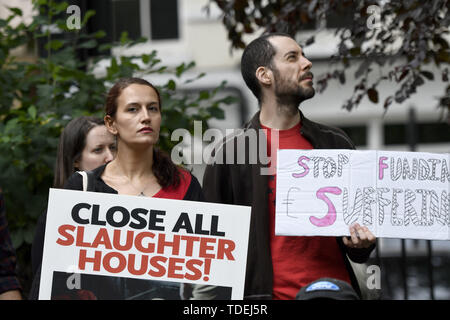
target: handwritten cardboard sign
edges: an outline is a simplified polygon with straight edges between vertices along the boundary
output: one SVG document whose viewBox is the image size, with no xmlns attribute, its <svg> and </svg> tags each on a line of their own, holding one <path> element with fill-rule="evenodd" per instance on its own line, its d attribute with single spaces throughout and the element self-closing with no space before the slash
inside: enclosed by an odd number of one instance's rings
<svg viewBox="0 0 450 320">
<path fill-rule="evenodd" d="M 166 296 L 152 294 L 155 290 L 165 288 L 175 288 L 169 298 L 175 296 L 184 288 L 194 291 L 199 285 L 229 288 L 229 299 L 243 299 L 250 216 L 250 207 L 225 205 L 210 203 L 152 198 L 100 193 L 50 189 L 39 299 L 55 298 L 55 290 L 59 292 L 56 298 L 70 298 L 74 293 L 69 289 L 77 289 L 77 297 L 89 299 L 104 296 L 111 298 L 111 290 L 119 291 L 117 298 L 151 297 L 160 299 Z M 71 273 L 82 274 L 86 283 L 81 285 L 76 277 L 70 279 Z M 111 287 L 110 292 L 101 293 L 106 287 Z M 154 281 L 149 284 L 138 280 Z"/>
<path fill-rule="evenodd" d="M 414 152 L 327 150 L 278 150 L 277 162 L 276 213 L 276 235 L 314 236 L 314 235 L 329 236 L 349 235 L 349 225 L 355 222 L 366 226 L 378 237 L 441 240 L 450 239 L 450 155 Z"/>
</svg>

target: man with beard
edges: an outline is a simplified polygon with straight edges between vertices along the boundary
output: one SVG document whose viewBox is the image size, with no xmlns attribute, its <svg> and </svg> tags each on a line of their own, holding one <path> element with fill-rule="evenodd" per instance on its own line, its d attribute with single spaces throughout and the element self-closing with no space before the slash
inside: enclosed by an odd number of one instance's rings
<svg viewBox="0 0 450 320">
<path fill-rule="evenodd" d="M 207 165 L 203 181 L 203 189 L 207 201 L 221 203 L 252 206 L 244 299 L 294 299 L 300 288 L 313 281 L 323 277 L 333 278 L 345 281 L 351 284 L 357 293 L 361 295 L 356 279 L 347 256 L 354 262 L 361 263 L 366 261 L 375 245 L 375 237 L 367 228 L 356 224 L 350 226 L 351 237 L 300 237 L 274 236 L 276 176 L 274 171 L 267 175 L 264 170 L 265 166 L 260 159 L 255 163 L 236 161 L 236 157 L 244 155 L 246 160 L 250 158 L 250 150 L 256 150 L 241 142 L 251 130 L 265 129 L 265 135 L 255 134 L 258 138 L 257 147 L 266 146 L 264 142 L 260 143 L 261 137 L 267 141 L 267 154 L 271 162 L 270 167 L 276 167 L 276 149 L 354 149 L 354 145 L 344 132 L 336 128 L 325 126 L 309 120 L 298 110 L 301 102 L 314 96 L 312 64 L 304 55 L 302 49 L 293 38 L 285 34 L 274 33 L 261 36 L 250 43 L 243 52 L 241 63 L 241 71 L 246 84 L 258 99 L 260 110 L 244 128 L 244 131 L 228 137 L 213 150 L 214 163 Z M 226 153 L 234 149 L 232 157 L 227 157 Z M 217 159 L 227 159 L 225 164 Z M 244 145 L 244 150 L 235 150 Z M 234 161 L 228 161 L 234 156 Z"/>
</svg>

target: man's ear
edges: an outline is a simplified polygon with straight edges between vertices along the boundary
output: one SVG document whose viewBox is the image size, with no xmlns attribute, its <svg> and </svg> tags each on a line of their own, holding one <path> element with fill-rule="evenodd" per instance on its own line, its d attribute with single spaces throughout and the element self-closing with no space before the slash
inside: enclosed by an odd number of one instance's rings
<svg viewBox="0 0 450 320">
<path fill-rule="evenodd" d="M 268 68 L 260 66 L 256 71 L 255 73 L 256 77 L 262 85 L 266 85 L 268 86 L 272 84 L 272 71 Z"/>
<path fill-rule="evenodd" d="M 115 126 L 114 120 L 110 115 L 106 115 L 104 118 L 104 122 L 107 129 L 111 134 L 116 135 L 117 135 L 117 130 Z"/>
</svg>

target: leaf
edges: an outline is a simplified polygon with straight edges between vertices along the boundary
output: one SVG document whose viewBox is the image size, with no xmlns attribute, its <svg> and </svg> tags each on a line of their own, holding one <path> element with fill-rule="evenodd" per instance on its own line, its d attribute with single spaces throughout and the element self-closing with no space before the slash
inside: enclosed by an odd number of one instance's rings
<svg viewBox="0 0 450 320">
<path fill-rule="evenodd" d="M 421 74 L 429 80 L 434 80 L 434 74 L 432 72 L 428 71 L 420 71 Z"/>
<path fill-rule="evenodd" d="M 111 49 L 114 46 L 111 44 L 103 44 L 99 46 L 98 50 L 101 52 L 107 51 Z"/>
<path fill-rule="evenodd" d="M 167 84 L 167 88 L 170 90 L 176 90 L 176 84 L 174 80 L 169 80 Z"/>
<path fill-rule="evenodd" d="M 61 48 L 64 44 L 64 42 L 60 40 L 51 40 L 45 45 L 45 49 L 47 50 L 52 49 L 50 50 L 55 50 L 55 51 Z"/>
<path fill-rule="evenodd" d="M 354 47 L 349 50 L 349 51 L 352 56 L 359 56 L 361 53 L 361 48 L 359 47 Z"/>
<path fill-rule="evenodd" d="M 393 99 L 393 98 L 394 97 L 390 96 L 386 98 L 384 104 L 384 109 L 387 109 L 388 108 L 391 103 L 392 105 Z"/>
<path fill-rule="evenodd" d="M 345 76 L 345 72 L 344 71 L 340 71 L 342 72 L 339 72 L 339 80 L 341 84 L 345 84 L 346 80 Z"/>
<path fill-rule="evenodd" d="M 180 77 L 182 73 L 184 73 L 187 68 L 186 69 L 185 63 L 182 63 L 182 64 L 176 67 L 176 76 L 179 77 Z"/>
<path fill-rule="evenodd" d="M 225 114 L 224 112 L 220 107 L 214 106 L 215 107 L 210 107 L 207 109 L 211 116 L 217 119 L 223 119 L 225 118 Z"/>
<path fill-rule="evenodd" d="M 372 88 L 371 88 L 367 90 L 367 93 L 370 100 L 371 101 L 374 103 L 378 103 L 378 93 L 376 89 Z"/>
<path fill-rule="evenodd" d="M 415 78 L 413 84 L 415 86 L 420 86 L 424 84 L 425 83 L 422 77 L 418 76 L 416 77 Z"/>
<path fill-rule="evenodd" d="M 4 132 L 7 134 L 9 133 L 13 133 L 16 128 L 20 126 L 18 124 L 19 120 L 18 118 L 14 118 L 14 119 L 9 120 L 6 125 Z"/>
<path fill-rule="evenodd" d="M 14 232 L 11 232 L 11 240 L 14 248 L 18 248 L 23 244 L 24 240 L 24 233 L 23 229 L 19 229 Z"/>
<path fill-rule="evenodd" d="M 401 82 L 406 76 L 409 72 L 409 69 L 405 69 L 407 70 L 404 70 L 397 81 L 397 82 Z"/>
<path fill-rule="evenodd" d="M 111 59 L 111 64 L 109 68 L 108 69 L 108 73 L 115 74 L 119 71 L 119 67 L 117 61 L 115 57 L 114 57 L 112 58 Z"/>
<path fill-rule="evenodd" d="M 395 93 L 395 102 L 400 103 L 402 103 L 406 98 L 403 92 L 401 91 L 403 90 L 400 90 Z"/>
<path fill-rule="evenodd" d="M 120 41 L 119 39 L 121 45 L 125 45 L 126 43 L 130 41 L 128 34 L 128 32 L 127 31 L 123 31 L 121 34 L 120 39 Z"/>
<path fill-rule="evenodd" d="M 33 243 L 34 235 L 34 231 L 33 229 L 27 228 L 23 233 L 23 239 L 26 244 L 31 244 Z"/>
<path fill-rule="evenodd" d="M 23 16 L 23 13 L 21 9 L 16 7 L 9 7 L 8 9 L 16 15 L 19 16 Z"/>
<path fill-rule="evenodd" d="M 236 103 L 240 100 L 236 97 L 232 96 L 228 96 L 218 101 L 221 103 L 228 105 L 235 103 Z"/>
<path fill-rule="evenodd" d="M 94 37 L 97 38 L 97 39 L 106 37 L 106 35 L 107 35 L 105 31 L 101 30 L 93 34 Z"/>
<path fill-rule="evenodd" d="M 147 54 L 143 54 L 141 57 L 143 62 L 146 64 L 148 64 L 151 60 L 151 56 Z"/>
<path fill-rule="evenodd" d="M 210 95 L 208 91 L 201 91 L 199 95 L 199 99 L 201 100 L 205 100 L 210 98 Z"/>
<path fill-rule="evenodd" d="M 312 45 L 315 41 L 315 36 L 312 36 L 310 37 L 306 40 L 305 45 L 306 46 Z"/>
<path fill-rule="evenodd" d="M 95 48 L 98 44 L 96 40 L 94 39 L 92 39 L 86 42 L 81 43 L 79 46 L 79 48 L 90 49 Z"/>
<path fill-rule="evenodd" d="M 89 19 L 97 13 L 93 10 L 88 10 L 84 15 L 82 23 L 83 26 L 86 25 Z"/>
<path fill-rule="evenodd" d="M 308 13 L 310 17 L 313 17 L 314 12 L 316 9 L 317 4 L 318 0 L 313 0 L 313 2 L 312 0 L 308 6 Z"/>
<path fill-rule="evenodd" d="M 37 111 L 35 106 L 33 105 L 28 108 L 28 113 L 33 120 L 35 120 L 36 119 Z"/>
<path fill-rule="evenodd" d="M 443 70 L 442 73 L 442 81 L 444 82 L 448 82 L 449 78 L 448 77 L 448 70 L 447 68 Z"/>
</svg>

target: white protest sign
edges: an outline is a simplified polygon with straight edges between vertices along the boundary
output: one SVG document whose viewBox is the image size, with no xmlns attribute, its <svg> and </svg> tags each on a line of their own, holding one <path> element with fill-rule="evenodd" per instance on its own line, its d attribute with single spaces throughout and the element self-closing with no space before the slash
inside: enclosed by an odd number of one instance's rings
<svg viewBox="0 0 450 320">
<path fill-rule="evenodd" d="M 100 193 L 50 189 L 39 297 L 41 299 L 66 298 L 72 294 L 71 289 L 83 289 L 77 291 L 78 298 L 101 298 L 103 291 L 117 290 L 120 298 L 126 299 L 156 297 L 152 292 L 157 288 L 177 288 L 173 292 L 177 295 L 184 289 L 194 291 L 202 285 L 214 286 L 226 293 L 225 299 L 243 299 L 250 218 L 250 207 L 190 201 L 163 199 Z M 71 274 L 74 270 L 82 276 L 82 281 Z M 82 282 L 93 281 L 94 285 Z M 141 289 L 133 291 L 137 286 Z"/>
<path fill-rule="evenodd" d="M 318 236 L 334 236 L 349 235 L 349 225 L 355 222 L 366 226 L 378 237 L 414 239 L 450 240 L 450 155 L 412 152 L 372 151 L 338 150 L 319 149 L 315 150 L 277 150 L 276 222 L 275 231 L 277 235 Z"/>
</svg>

